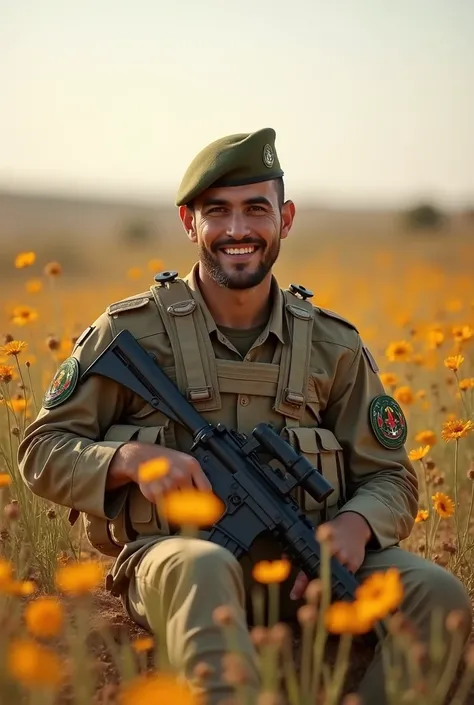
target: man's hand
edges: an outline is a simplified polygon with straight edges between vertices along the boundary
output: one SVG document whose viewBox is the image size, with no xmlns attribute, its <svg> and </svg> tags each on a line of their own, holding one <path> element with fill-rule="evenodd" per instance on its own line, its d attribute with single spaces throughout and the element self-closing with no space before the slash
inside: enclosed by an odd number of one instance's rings
<svg viewBox="0 0 474 705">
<path fill-rule="evenodd" d="M 211 486 L 199 463 L 194 457 L 182 452 L 151 444 L 132 441 L 121 446 L 114 455 L 109 467 L 106 489 L 111 490 L 132 481 L 138 484 L 143 495 L 151 502 L 156 503 L 157 499 L 164 493 L 173 490 L 194 487 L 205 491 L 211 490 Z M 139 466 L 143 463 L 157 458 L 166 459 L 169 463 L 169 470 L 166 475 L 150 482 L 139 482 Z"/>
<path fill-rule="evenodd" d="M 365 519 L 359 514 L 352 512 L 346 512 L 341 514 L 335 519 L 320 526 L 316 533 L 324 533 L 324 538 L 327 540 L 331 555 L 335 557 L 354 574 L 361 566 L 365 557 L 365 548 L 371 536 L 371 530 Z M 297 600 L 302 598 L 310 581 L 304 572 L 300 572 L 296 578 L 290 594 L 290 599 Z"/>
</svg>

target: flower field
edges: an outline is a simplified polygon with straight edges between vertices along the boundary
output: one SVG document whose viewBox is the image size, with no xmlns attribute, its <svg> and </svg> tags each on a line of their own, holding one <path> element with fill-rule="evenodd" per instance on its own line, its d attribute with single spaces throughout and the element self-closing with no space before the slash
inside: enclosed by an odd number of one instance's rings
<svg viewBox="0 0 474 705">
<path fill-rule="evenodd" d="M 115 258 L 99 278 L 69 278 L 67 263 L 43 259 L 41 252 L 19 252 L 11 262 L 11 273 L 1 285 L 0 347 L 0 703 L 24 703 L 28 705 L 157 704 L 194 705 L 201 701 L 164 666 L 156 640 L 133 626 L 122 611 L 120 602 L 102 591 L 107 562 L 91 550 L 78 527 L 69 528 L 67 510 L 32 495 L 21 480 L 15 454 L 29 420 L 35 417 L 45 390 L 59 363 L 69 356 L 78 336 L 111 302 L 146 289 L 153 281 L 153 274 L 166 267 L 186 272 L 192 260 L 185 263 L 181 254 L 173 261 L 160 261 L 149 252 Z M 408 449 L 419 476 L 420 509 L 405 548 L 443 566 L 460 577 L 474 599 L 474 240 L 467 238 L 432 242 L 428 238 L 398 245 L 368 241 L 327 246 L 310 258 L 284 252 L 275 271 L 282 287 L 297 279 L 315 292 L 313 302 L 353 320 L 377 362 L 385 389 L 401 404 L 408 421 Z M 467 648 L 452 687 L 459 650 L 457 614 L 448 615 L 449 644 L 432 639 L 431 654 L 434 664 L 430 672 L 422 673 L 423 650 L 398 610 L 404 591 L 395 569 L 374 576 L 361 586 L 355 604 L 329 604 L 327 585 L 328 538 L 322 527 L 318 530 L 325 558 L 322 580 L 311 583 L 299 615 L 301 633 L 296 646 L 288 626 L 278 623 L 275 610 L 277 586 L 289 576 L 287 560 L 257 564 L 254 574 L 263 591 L 269 591 L 270 612 L 252 632 L 262 674 L 262 692 L 258 705 L 337 705 L 360 705 L 350 673 L 354 666 L 353 645 L 382 620 L 393 636 L 391 653 L 387 655 L 387 688 L 392 704 L 436 705 L 474 703 L 474 646 Z M 196 494 L 180 505 L 170 494 L 163 509 L 190 534 L 220 510 L 212 498 Z M 235 687 L 237 705 L 248 705 L 245 673 L 230 645 L 225 672 Z M 214 616 L 232 641 L 233 614 L 223 606 Z M 403 662 L 410 664 L 411 691 L 398 693 L 399 671 Z M 167 472 L 166 464 L 159 462 L 140 468 L 144 480 Z M 206 679 L 206 664 L 200 664 L 199 678 Z M 325 655 L 328 640 L 333 645 Z"/>
</svg>

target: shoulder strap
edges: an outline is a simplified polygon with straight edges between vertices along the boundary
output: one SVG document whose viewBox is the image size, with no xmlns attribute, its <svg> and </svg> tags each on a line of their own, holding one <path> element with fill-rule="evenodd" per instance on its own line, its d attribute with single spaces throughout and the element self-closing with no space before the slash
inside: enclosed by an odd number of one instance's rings
<svg viewBox="0 0 474 705">
<path fill-rule="evenodd" d="M 218 383 L 216 359 L 203 314 L 190 289 L 182 279 L 175 278 L 172 280 L 164 281 L 159 285 L 153 285 L 150 290 L 159 309 L 172 349 L 175 361 L 177 385 L 181 392 L 201 411 L 213 411 L 221 408 L 221 402 Z"/>
<path fill-rule="evenodd" d="M 285 416 L 287 425 L 297 426 L 302 418 L 307 398 L 307 391 L 312 342 L 313 312 L 313 307 L 310 302 L 297 297 L 288 290 L 282 290 L 286 311 L 290 313 L 288 317 L 290 338 L 289 345 L 283 346 L 277 392 L 275 410 Z"/>
</svg>

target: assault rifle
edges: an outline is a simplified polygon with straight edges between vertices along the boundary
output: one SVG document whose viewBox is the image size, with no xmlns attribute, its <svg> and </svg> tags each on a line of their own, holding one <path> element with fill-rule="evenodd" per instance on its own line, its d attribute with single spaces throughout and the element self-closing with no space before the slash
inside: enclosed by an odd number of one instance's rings
<svg viewBox="0 0 474 705">
<path fill-rule="evenodd" d="M 237 558 L 247 552 L 253 542 L 261 533 L 268 531 L 277 539 L 284 550 L 311 580 L 320 576 L 321 553 L 319 544 L 315 537 L 315 528 L 299 507 L 291 492 L 297 487 L 302 487 L 318 502 L 325 500 L 334 490 L 330 484 L 307 459 L 300 455 L 266 423 L 259 423 L 249 436 L 228 428 L 220 423 L 216 425 L 208 423 L 182 394 L 149 353 L 138 343 L 130 332 L 121 331 L 81 376 L 81 381 L 94 374 L 106 377 L 131 390 L 150 405 L 187 430 L 193 441 L 190 454 L 197 459 L 212 487 L 213 492 L 225 504 L 225 511 L 220 519 L 211 527 L 208 539 L 226 548 Z M 332 595 L 335 600 L 354 601 L 358 583 L 354 575 L 333 557 L 331 561 Z M 265 452 L 282 465 L 284 472 L 260 461 L 258 451 Z"/>
</svg>

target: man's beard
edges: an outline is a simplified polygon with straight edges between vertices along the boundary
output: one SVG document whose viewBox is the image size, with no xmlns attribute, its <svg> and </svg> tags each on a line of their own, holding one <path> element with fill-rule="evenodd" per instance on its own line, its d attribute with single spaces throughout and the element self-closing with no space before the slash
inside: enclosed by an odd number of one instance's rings
<svg viewBox="0 0 474 705">
<path fill-rule="evenodd" d="M 225 272 L 218 259 L 217 250 L 221 248 L 222 244 L 219 245 L 215 254 L 201 243 L 198 245 L 198 253 L 199 259 L 208 275 L 219 285 L 226 288 L 242 290 L 254 287 L 261 283 L 271 270 L 279 255 L 281 242 L 280 237 L 278 237 L 269 245 L 258 243 L 263 253 L 260 261 L 256 269 L 248 272 L 246 270 L 247 265 L 244 263 L 234 265 L 234 271 L 230 273 Z M 239 245 L 244 245 L 246 241 L 239 241 Z M 247 244 L 257 244 L 254 242 Z"/>
</svg>

